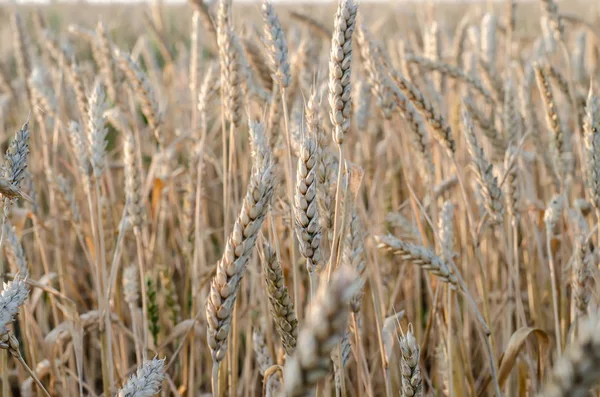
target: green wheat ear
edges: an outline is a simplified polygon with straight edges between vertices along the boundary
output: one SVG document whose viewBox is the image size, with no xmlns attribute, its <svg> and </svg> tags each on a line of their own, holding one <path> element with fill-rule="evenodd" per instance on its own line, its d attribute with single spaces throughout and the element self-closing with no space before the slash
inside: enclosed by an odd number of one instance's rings
<svg viewBox="0 0 600 397">
<path fill-rule="evenodd" d="M 159 321 L 159 308 L 157 302 L 157 296 L 156 287 L 153 279 L 151 275 L 147 273 L 146 278 L 147 301 L 148 315 L 148 327 L 153 337 L 154 345 L 157 345 L 158 338 L 158 334 L 160 330 Z"/>
<path fill-rule="evenodd" d="M 168 269 L 164 269 L 160 271 L 160 279 L 161 285 L 165 298 L 165 304 L 169 311 L 170 315 L 170 319 L 173 325 L 173 326 L 177 324 L 181 321 L 181 307 L 179 303 L 177 293 L 174 286 L 173 279 L 173 272 Z"/>
</svg>

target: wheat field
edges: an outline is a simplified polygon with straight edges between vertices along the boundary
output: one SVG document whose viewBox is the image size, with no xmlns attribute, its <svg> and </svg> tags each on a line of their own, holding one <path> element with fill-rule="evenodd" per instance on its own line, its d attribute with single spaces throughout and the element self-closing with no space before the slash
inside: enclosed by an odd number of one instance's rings
<svg viewBox="0 0 600 397">
<path fill-rule="evenodd" d="M 0 120 L 0 199 L 2 205 L 0 233 L 0 387 L 2 396 L 112 396 L 127 397 L 274 396 L 451 396 L 600 396 L 600 103 L 600 7 L 592 1 L 505 1 L 462 4 L 339 2 L 305 5 L 192 0 L 185 4 L 92 5 L 88 4 L 6 5 L 0 8 Z"/>
</svg>

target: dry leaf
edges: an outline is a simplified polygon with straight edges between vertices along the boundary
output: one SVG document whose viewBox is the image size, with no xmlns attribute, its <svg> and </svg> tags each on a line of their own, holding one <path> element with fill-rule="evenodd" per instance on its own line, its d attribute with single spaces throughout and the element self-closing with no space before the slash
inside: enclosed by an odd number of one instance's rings
<svg viewBox="0 0 600 397">
<path fill-rule="evenodd" d="M 501 388 L 508 378 L 515 364 L 517 357 L 523 348 L 528 337 L 534 335 L 538 343 L 538 378 L 541 379 L 542 359 L 545 355 L 548 349 L 549 342 L 549 338 L 545 331 L 538 328 L 526 327 L 522 327 L 513 333 L 504 352 L 501 356 L 498 373 L 498 381 Z M 487 386 L 491 380 L 491 375 L 487 375 L 478 393 L 479 396 L 482 396 Z"/>
</svg>

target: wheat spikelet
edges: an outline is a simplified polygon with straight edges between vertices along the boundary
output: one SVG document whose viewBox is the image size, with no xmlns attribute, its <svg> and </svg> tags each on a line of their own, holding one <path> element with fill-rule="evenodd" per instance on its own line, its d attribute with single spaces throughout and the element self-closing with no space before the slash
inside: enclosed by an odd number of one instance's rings
<svg viewBox="0 0 600 397">
<path fill-rule="evenodd" d="M 216 46 L 217 42 L 217 30 L 214 21 L 214 17 L 208 5 L 202 0 L 190 0 L 190 2 L 194 7 L 195 11 L 198 12 L 199 17 L 202 21 L 205 29 L 208 33 L 212 41 Z"/>
<path fill-rule="evenodd" d="M 424 44 L 423 53 L 424 57 L 429 60 L 435 62 L 440 61 L 441 57 L 442 48 L 440 27 L 436 21 L 430 21 L 430 22 L 424 31 L 423 44 Z M 441 92 L 444 90 L 443 83 L 443 75 L 439 72 L 434 72 L 434 87 L 437 92 Z"/>
<path fill-rule="evenodd" d="M 506 152 L 504 163 L 504 167 L 506 175 L 506 179 L 503 186 L 505 198 L 506 198 L 506 205 L 507 213 L 512 220 L 515 221 L 519 218 L 518 206 L 520 194 L 519 189 L 519 178 L 518 167 L 514 164 L 511 163 L 516 153 L 515 147 L 510 146 Z"/>
<path fill-rule="evenodd" d="M 4 163 L 2 166 L 0 180 L 0 195 L 5 198 L 4 203 L 4 211 L 6 216 L 11 205 L 14 199 L 19 198 L 23 198 L 33 203 L 33 199 L 23 191 L 20 186 L 22 181 L 25 176 L 28 161 L 29 149 L 29 122 L 26 122 L 15 135 L 6 151 Z"/>
<path fill-rule="evenodd" d="M 386 76 L 385 80 L 387 85 L 391 86 L 396 105 L 409 128 L 410 133 L 410 141 L 417 154 L 417 168 L 425 183 L 429 184 L 434 180 L 435 168 L 430 147 L 429 137 L 427 131 L 425 122 L 420 114 L 413 105 L 393 83 Z"/>
<path fill-rule="evenodd" d="M 393 77 L 397 86 L 407 98 L 423 116 L 432 128 L 435 136 L 443 147 L 452 155 L 456 150 L 456 146 L 451 129 L 447 122 L 440 112 L 430 103 L 416 87 L 397 72 L 393 72 Z"/>
<path fill-rule="evenodd" d="M 564 206 L 562 196 L 556 195 L 552 197 L 545 211 L 544 216 L 544 221 L 546 225 L 547 232 L 551 235 L 559 220 L 563 210 Z"/>
<path fill-rule="evenodd" d="M 161 385 L 165 376 L 165 359 L 159 359 L 155 358 L 144 362 L 142 366 L 138 368 L 136 374 L 132 375 L 118 393 L 118 397 L 151 397 L 157 394 L 160 390 Z"/>
<path fill-rule="evenodd" d="M 237 53 L 238 65 L 241 82 L 241 89 L 243 96 L 247 101 L 256 98 L 260 101 L 266 101 L 268 98 L 268 94 L 260 84 L 256 84 L 254 76 L 251 69 L 242 43 L 239 37 L 232 30 L 232 39 L 233 47 Z"/>
<path fill-rule="evenodd" d="M 21 307 L 28 297 L 29 291 L 25 282 L 22 278 L 17 277 L 12 282 L 4 283 L 2 292 L 0 294 L 0 345 L 2 340 L 8 332 L 7 326 L 11 323 Z"/>
<path fill-rule="evenodd" d="M 11 27 L 13 32 L 14 40 L 13 42 L 14 46 L 15 58 L 17 65 L 17 70 L 21 79 L 26 82 L 31 70 L 31 65 L 29 51 L 29 45 L 27 37 L 23 27 L 21 16 L 17 13 L 14 13 L 11 18 Z M 28 89 L 26 85 L 27 93 L 29 95 Z"/>
<path fill-rule="evenodd" d="M 564 352 L 554 365 L 551 375 L 543 387 L 538 396 L 543 397 L 552 397 L 585 396 L 593 385 L 597 382 L 600 377 L 600 323 L 597 317 L 595 316 L 584 321 L 580 328 L 579 334 L 573 342 L 566 348 Z"/>
<path fill-rule="evenodd" d="M 294 356 L 288 358 L 284 369 L 284 387 L 288 396 L 311 396 L 315 385 L 330 372 L 330 355 L 335 346 L 342 341 L 346 329 L 348 314 L 348 303 L 360 285 L 356 280 L 356 276 L 354 272 L 344 266 L 335 273 L 329 285 L 322 283 L 314 302 L 311 306 L 303 327 L 300 332 L 298 339 L 298 347 L 295 352 Z"/>
<path fill-rule="evenodd" d="M 273 365 L 273 360 L 268 350 L 263 334 L 255 326 L 252 333 L 253 350 L 254 350 L 260 374 L 264 376 Z M 278 392 L 281 386 L 280 377 L 277 375 L 273 375 L 268 378 L 266 386 L 266 396 L 274 395 Z"/>
<path fill-rule="evenodd" d="M 591 86 L 589 93 L 586 106 L 586 115 L 584 121 L 584 139 L 586 168 L 587 174 L 587 183 L 588 193 L 591 200 L 596 211 L 600 211 L 600 102 L 598 98 L 593 92 Z"/>
<path fill-rule="evenodd" d="M 406 334 L 400 337 L 401 366 L 402 380 L 402 397 L 420 397 L 422 394 L 422 382 L 419 364 L 420 356 L 420 349 L 413 334 L 412 325 L 410 325 Z"/>
<path fill-rule="evenodd" d="M 13 186 L 18 189 L 25 175 L 27 167 L 29 152 L 30 152 L 29 145 L 30 133 L 29 126 L 29 122 L 26 122 L 16 134 L 10 143 L 9 147 L 5 155 L 5 161 L 2 170 L 3 177 Z"/>
<path fill-rule="evenodd" d="M 319 224 L 319 215 L 316 198 L 317 182 L 318 153 L 315 141 L 311 138 L 305 138 L 301 150 L 297 166 L 296 189 L 294 197 L 296 235 L 299 242 L 300 252 L 306 259 L 306 266 L 309 273 L 313 273 L 321 263 L 321 254 L 320 250 L 321 236 L 321 232 Z"/>
<path fill-rule="evenodd" d="M 335 347 L 331 353 L 331 360 L 333 364 L 334 379 L 336 390 L 342 390 L 342 377 L 345 376 L 344 371 L 347 364 L 351 357 L 351 346 L 350 342 L 351 332 L 348 330 L 346 330 L 343 337 L 341 342 Z"/>
<path fill-rule="evenodd" d="M 462 125 L 467 143 L 468 150 L 471 156 L 473 168 L 476 174 L 479 187 L 484 199 L 484 204 L 489 214 L 495 222 L 500 222 L 502 218 L 503 212 L 502 191 L 499 186 L 497 178 L 494 174 L 493 165 L 489 163 L 485 156 L 485 154 L 478 142 L 475 134 L 471 117 L 467 109 L 463 107 L 462 114 Z"/>
<path fill-rule="evenodd" d="M 125 165 L 124 169 L 125 177 L 125 187 L 127 212 L 134 228 L 139 228 L 143 220 L 143 206 L 141 193 L 142 187 L 140 169 L 135 151 L 135 139 L 132 132 L 128 131 L 124 135 L 123 155 Z"/>
<path fill-rule="evenodd" d="M 389 251 L 399 256 L 404 260 L 421 267 L 435 275 L 443 281 L 448 283 L 454 289 L 458 289 L 458 280 L 451 270 L 442 259 L 426 248 L 402 241 L 390 235 L 384 236 L 375 236 L 375 240 L 378 244 L 378 248 Z"/>
<path fill-rule="evenodd" d="M 523 81 L 520 88 L 519 93 L 521 115 L 524 121 L 525 130 L 524 132 L 533 136 L 534 137 L 539 136 L 539 125 L 534 106 L 531 90 L 535 76 L 534 68 L 530 65 L 526 65 L 524 72 Z"/>
<path fill-rule="evenodd" d="M 564 130 L 561 121 L 554 98 L 553 91 L 546 72 L 540 65 L 536 64 L 534 67 L 536 79 L 540 93 L 542 97 L 546 113 L 546 120 L 547 126 L 553 135 L 552 138 L 554 157 L 556 172 L 565 177 L 570 168 L 569 162 L 570 150 L 570 146 L 569 137 Z"/>
<path fill-rule="evenodd" d="M 439 228 L 440 245 L 442 248 L 442 258 L 445 260 L 452 259 L 454 244 L 454 225 L 453 221 L 454 215 L 454 206 L 451 201 L 445 201 L 440 212 L 439 223 Z"/>
<path fill-rule="evenodd" d="M 480 130 L 485 136 L 492 147 L 492 152 L 491 156 L 493 161 L 497 161 L 503 158 L 507 147 L 507 142 L 500 131 L 496 127 L 494 119 L 488 117 L 479 109 L 478 109 L 473 100 L 469 97 L 465 97 L 461 103 L 467 108 L 473 121 L 477 124 Z"/>
<path fill-rule="evenodd" d="M 108 130 L 105 126 L 106 120 L 104 113 L 106 108 L 104 91 L 100 83 L 97 82 L 88 101 L 89 105 L 88 112 L 88 119 L 89 123 L 87 131 L 88 135 L 90 158 L 95 178 L 99 178 L 103 175 L 106 150 L 106 135 Z"/>
<path fill-rule="evenodd" d="M 334 28 L 331 43 L 331 51 L 329 65 L 329 95 L 330 115 L 331 121 L 334 127 L 333 136 L 334 141 L 339 144 L 343 144 L 344 136 L 350 127 L 350 117 L 352 109 L 351 90 L 352 37 L 355 27 L 355 22 L 358 6 L 355 0 L 341 0 L 338 5 L 337 13 L 335 17 Z"/>
<path fill-rule="evenodd" d="M 521 135 L 521 121 L 516 102 L 516 93 L 514 81 L 509 77 L 504 85 L 505 92 L 504 90 L 503 112 L 502 110 L 504 136 L 507 142 L 515 144 Z"/>
<path fill-rule="evenodd" d="M 291 356 L 296 346 L 298 331 L 298 324 L 293 303 L 286 287 L 282 269 L 274 251 L 268 244 L 263 244 L 263 255 L 262 262 L 263 273 L 267 288 L 267 293 L 270 304 L 270 308 L 275 324 L 277 330 L 287 354 Z"/>
<path fill-rule="evenodd" d="M 388 212 L 385 217 L 385 221 L 390 224 L 390 226 L 397 228 L 400 231 L 402 239 L 418 241 L 420 238 L 420 233 L 416 226 L 402 215 L 398 212 Z"/>
<path fill-rule="evenodd" d="M 54 179 L 55 184 L 57 191 L 58 189 L 60 199 L 62 200 L 62 204 L 66 209 L 70 216 L 73 223 L 78 224 L 81 219 L 81 215 L 78 204 L 75 197 L 74 192 L 68 180 L 62 175 L 57 175 Z"/>
<path fill-rule="evenodd" d="M 360 48 L 361 60 L 367 75 L 373 96 L 377 99 L 377 103 L 384 117 L 389 120 L 392 116 L 392 113 L 396 104 L 390 88 L 385 77 L 382 62 L 379 61 L 380 57 L 378 50 L 372 40 L 369 32 L 364 25 L 360 24 L 357 31 L 357 42 Z"/>
<path fill-rule="evenodd" d="M 69 138 L 74 151 L 79 172 L 84 184 L 85 190 L 89 189 L 89 179 L 92 170 L 88 152 L 88 146 L 87 138 L 84 134 L 79 123 L 71 121 L 69 125 Z"/>
<path fill-rule="evenodd" d="M 491 65 L 482 59 L 479 59 L 478 65 L 481 73 L 480 74 L 483 83 L 491 93 L 493 98 L 495 102 L 500 103 L 502 102 L 503 95 L 504 91 L 503 82 L 501 78 L 496 74 L 494 72 Z"/>
<path fill-rule="evenodd" d="M 123 293 L 125 301 L 132 308 L 138 307 L 139 293 L 139 281 L 138 266 L 132 265 L 125 268 L 123 272 Z"/>
<path fill-rule="evenodd" d="M 147 120 L 148 124 L 154 134 L 155 139 L 160 145 L 164 144 L 164 137 L 160 132 L 161 116 L 156 95 L 147 76 L 131 58 L 129 54 L 124 53 L 115 49 L 115 55 L 117 58 L 119 66 L 127 78 L 133 89 L 140 104 L 143 113 Z"/>
<path fill-rule="evenodd" d="M 460 68 L 463 67 L 463 59 L 465 44 L 469 26 L 469 16 L 465 15 L 461 20 L 457 26 L 454 35 L 453 39 L 452 52 L 452 58 L 456 67 Z"/>
<path fill-rule="evenodd" d="M 241 120 L 242 96 L 239 88 L 240 80 L 239 59 L 239 53 L 234 42 L 234 34 L 229 15 L 230 9 L 230 0 L 220 0 L 219 5 L 217 29 L 217 33 L 219 52 L 221 79 L 221 89 L 223 100 L 223 109 L 226 119 L 235 126 L 239 125 Z"/>
<path fill-rule="evenodd" d="M 317 144 L 316 153 L 317 158 L 316 179 L 316 200 L 318 208 L 318 216 L 321 232 L 331 229 L 333 225 L 334 205 L 334 195 L 337 172 L 337 163 L 335 158 L 326 148 L 329 141 L 324 129 L 320 109 L 320 101 L 317 97 L 317 92 L 313 90 L 305 108 L 306 128 L 307 135 L 313 138 Z"/>
<path fill-rule="evenodd" d="M 239 216 L 234 225 L 233 230 L 227 241 L 222 258 L 218 261 L 216 274 L 212 281 L 206 311 L 208 326 L 207 338 L 212 357 L 214 362 L 220 362 L 225 356 L 228 336 L 235 300 L 250 254 L 267 211 L 274 188 L 274 173 L 269 152 L 265 144 L 256 146 L 258 153 L 254 155 L 254 164 L 251 177 Z M 261 137 L 256 137 L 253 142 L 262 142 L 267 138 Z"/>
<path fill-rule="evenodd" d="M 549 26 L 551 30 L 555 40 L 560 41 L 563 39 L 564 31 L 564 27 L 561 16 L 560 16 L 556 2 L 553 0 L 540 0 L 541 9 L 543 14 L 548 20 Z"/>
<path fill-rule="evenodd" d="M 199 122 L 198 124 L 199 130 L 202 134 L 206 133 L 207 127 L 207 114 L 209 102 L 216 94 L 220 88 L 220 81 L 217 77 L 219 74 L 219 65 L 216 63 L 212 63 L 205 73 L 205 77 L 200 88 L 197 105 L 199 113 Z"/>
<path fill-rule="evenodd" d="M 467 74 L 465 71 L 454 66 L 440 61 L 435 61 L 419 56 L 410 54 L 406 56 L 405 59 L 408 63 L 413 63 L 419 66 L 422 70 L 431 71 L 438 71 L 454 79 L 462 81 L 483 96 L 490 103 L 494 101 L 492 95 L 482 84 L 479 80 Z"/>
<path fill-rule="evenodd" d="M 496 37 L 498 20 L 494 13 L 486 13 L 482 19 L 481 24 L 481 51 L 483 60 L 490 66 L 490 70 L 492 74 L 496 74 L 495 68 L 496 64 Z"/>
<path fill-rule="evenodd" d="M 267 91 L 271 92 L 273 88 L 273 80 L 271 70 L 264 59 L 259 46 L 251 39 L 243 39 L 242 43 L 246 56 L 249 62 L 249 64 L 256 73 L 262 85 Z"/>
<path fill-rule="evenodd" d="M 34 67 L 34 68 L 28 82 L 31 94 L 31 99 L 34 112 L 39 108 L 45 112 L 52 116 L 56 115 L 58 106 L 53 91 L 47 87 L 45 80 L 46 78 L 44 69 L 39 67 Z"/>
<path fill-rule="evenodd" d="M 29 276 L 29 271 L 27 265 L 27 259 L 22 246 L 16 234 L 15 227 L 10 224 L 10 221 L 6 221 L 5 228 L 6 243 L 3 248 L 8 262 L 11 266 L 21 277 L 26 278 Z"/>
<path fill-rule="evenodd" d="M 268 116 L 267 125 L 269 130 L 269 134 L 270 146 L 273 147 L 277 142 L 275 141 L 277 137 L 281 138 L 283 134 L 279 134 L 278 132 L 281 120 L 282 104 L 282 97 L 279 88 L 277 84 L 273 84 L 272 90 L 269 102 L 269 112 Z"/>
<path fill-rule="evenodd" d="M 271 70 L 273 75 L 273 79 L 284 89 L 289 86 L 291 79 L 287 45 L 282 27 L 270 1 L 264 0 L 262 4 L 262 9 L 263 19 L 265 26 L 264 30 L 265 44 L 269 58 Z"/>
<path fill-rule="evenodd" d="M 68 69 L 68 75 L 72 85 L 73 90 L 75 94 L 76 103 L 81 117 L 81 121 L 83 126 L 89 126 L 88 113 L 88 102 L 87 98 L 86 91 L 82 77 L 81 68 L 78 63 L 74 55 L 71 59 L 70 65 Z"/>
<path fill-rule="evenodd" d="M 572 271 L 572 279 L 573 299 L 575 303 L 575 307 L 580 315 L 584 315 L 586 313 L 591 297 L 591 290 L 590 285 L 592 280 L 590 268 L 595 264 L 593 263 L 594 255 L 590 251 L 589 244 L 584 234 L 577 238 L 574 250 L 575 254 Z"/>
<path fill-rule="evenodd" d="M 364 233 L 360 219 L 356 210 L 355 205 L 352 205 L 346 239 L 344 246 L 343 258 L 342 259 L 345 264 L 350 266 L 355 269 L 359 277 L 363 278 L 366 267 L 364 239 Z M 357 291 L 350 301 L 350 308 L 352 312 L 357 313 L 360 311 L 362 304 L 362 300 L 364 292 L 362 288 Z"/>
<path fill-rule="evenodd" d="M 112 102 L 116 102 L 117 96 L 116 79 L 114 67 L 114 62 L 112 54 L 112 45 L 107 35 L 104 24 L 100 21 L 99 21 L 96 28 L 96 32 L 97 36 L 96 41 L 100 71 L 107 89 L 107 93 L 109 98 Z"/>
</svg>

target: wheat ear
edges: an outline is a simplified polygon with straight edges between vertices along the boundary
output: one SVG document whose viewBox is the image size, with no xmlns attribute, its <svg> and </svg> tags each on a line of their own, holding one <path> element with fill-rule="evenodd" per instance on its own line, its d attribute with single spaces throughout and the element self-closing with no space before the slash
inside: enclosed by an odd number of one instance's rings
<svg viewBox="0 0 600 397">
<path fill-rule="evenodd" d="M 552 397 L 585 396 L 590 389 L 600 378 L 600 323 L 595 316 L 588 319 L 581 325 L 579 333 L 575 341 L 570 344 L 562 355 L 555 364 L 549 378 L 538 395 L 540 397 Z"/>
<path fill-rule="evenodd" d="M 297 168 L 296 187 L 294 198 L 296 233 L 299 242 L 300 252 L 306 260 L 307 271 L 312 274 L 321 263 L 321 254 L 320 250 L 321 236 L 321 232 L 319 224 L 319 214 L 316 197 L 317 189 L 317 179 L 318 155 L 316 143 L 312 138 L 305 138 L 301 150 Z"/>
<path fill-rule="evenodd" d="M 422 382 L 419 364 L 420 356 L 420 349 L 413 334 L 412 324 L 409 327 L 407 333 L 401 336 L 399 344 L 400 346 L 401 358 L 402 388 L 402 397 L 418 397 L 422 396 Z"/>
<path fill-rule="evenodd" d="M 435 136 L 443 147 L 446 148 L 450 155 L 454 154 L 456 150 L 456 146 L 451 129 L 445 118 L 423 95 L 416 87 L 397 72 L 392 71 L 393 78 L 397 86 L 407 98 L 423 116 L 432 128 Z"/>
<path fill-rule="evenodd" d="M 270 1 L 271 0 L 263 0 L 262 7 L 263 20 L 265 25 L 264 29 L 265 43 L 272 73 L 273 79 L 284 89 L 288 87 L 291 81 L 290 68 L 288 57 L 288 50 L 283 29 Z"/>
<path fill-rule="evenodd" d="M 165 359 L 160 359 L 154 358 L 154 359 L 144 362 L 142 366 L 138 368 L 136 374 L 132 375 L 118 393 L 118 397 L 151 397 L 156 395 L 160 390 L 160 388 L 165 376 L 165 369 L 164 367 Z"/>
<path fill-rule="evenodd" d="M 361 284 L 356 282 L 357 277 L 353 270 L 343 267 L 334 273 L 330 283 L 322 283 L 306 318 L 298 338 L 298 346 L 293 357 L 288 358 L 284 370 L 284 387 L 288 397 L 311 396 L 316 384 L 323 378 L 327 376 L 330 370 L 330 355 L 333 349 L 341 342 L 346 330 L 348 315 L 348 303 Z"/>
<path fill-rule="evenodd" d="M 262 252 L 263 273 L 266 284 L 271 313 L 278 333 L 287 354 L 291 355 L 296 347 L 298 332 L 298 322 L 296 316 L 293 302 L 286 287 L 282 269 L 275 252 L 268 244 L 264 244 Z"/>
<path fill-rule="evenodd" d="M 236 46 L 233 29 L 229 16 L 230 8 L 230 0 L 221 0 L 219 3 L 219 9 L 217 17 L 217 39 L 219 50 L 220 67 L 221 77 L 221 89 L 223 100 L 223 109 L 226 119 L 235 126 L 240 125 L 242 114 L 242 97 L 240 89 L 240 75 L 239 52 Z"/>
<path fill-rule="evenodd" d="M 495 222 L 500 222 L 503 214 L 503 202 L 502 191 L 499 186 L 497 178 L 494 174 L 493 165 L 489 163 L 482 148 L 479 144 L 475 134 L 472 120 L 469 112 L 463 106 L 462 113 L 462 125 L 467 143 L 468 150 L 471 156 L 473 168 L 477 177 L 477 181 L 484 199 L 484 204 L 489 214 Z"/>
<path fill-rule="evenodd" d="M 274 187 L 274 172 L 270 153 L 264 143 L 256 147 L 253 170 L 239 216 L 227 241 L 223 255 L 217 264 L 216 274 L 212 281 L 206 309 L 208 327 L 207 338 L 213 361 L 217 365 L 225 356 L 228 336 L 232 319 L 233 307 L 248 260 L 267 212 Z M 265 137 L 256 137 L 254 142 L 264 142 Z"/>
<path fill-rule="evenodd" d="M 355 0 L 340 0 L 335 18 L 334 29 L 331 42 L 331 51 L 329 65 L 329 102 L 331 110 L 330 113 L 331 121 L 334 127 L 333 138 L 336 143 L 343 144 L 344 137 L 350 126 L 350 117 L 352 109 L 351 90 L 352 37 L 355 27 L 356 17 L 358 6 Z"/>
<path fill-rule="evenodd" d="M 584 121 L 584 133 L 585 157 L 587 172 L 587 185 L 589 196 L 598 215 L 600 215 L 600 103 L 598 97 L 593 93 L 592 86 L 590 89 L 586 106 L 586 115 Z"/>
<path fill-rule="evenodd" d="M 428 271 L 438 277 L 443 281 L 448 283 L 454 289 L 459 288 L 458 281 L 452 270 L 440 257 L 436 255 L 430 250 L 424 247 L 402 241 L 389 234 L 384 236 L 375 236 L 375 240 L 378 244 L 378 248 L 389 251 L 396 255 L 400 256 L 404 260 L 420 267 Z"/>
</svg>

